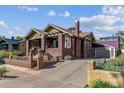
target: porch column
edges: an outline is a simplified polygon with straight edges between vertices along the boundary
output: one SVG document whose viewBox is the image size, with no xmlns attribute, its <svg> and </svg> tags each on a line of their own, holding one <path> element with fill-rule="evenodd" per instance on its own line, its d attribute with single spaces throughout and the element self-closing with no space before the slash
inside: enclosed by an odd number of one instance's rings
<svg viewBox="0 0 124 93">
<path fill-rule="evenodd" d="M 63 34 L 59 34 L 58 39 L 58 46 L 60 53 L 61 58 L 62 56 L 62 60 L 64 57 L 64 39 Z"/>
<path fill-rule="evenodd" d="M 8 49 L 10 53 L 12 50 L 12 44 L 8 44 Z"/>
<path fill-rule="evenodd" d="M 45 47 L 45 38 L 43 38 L 45 37 L 41 38 L 41 49 L 43 49 L 44 51 Z"/>
<path fill-rule="evenodd" d="M 26 56 L 30 55 L 29 54 L 29 41 L 30 40 L 26 39 Z"/>
</svg>

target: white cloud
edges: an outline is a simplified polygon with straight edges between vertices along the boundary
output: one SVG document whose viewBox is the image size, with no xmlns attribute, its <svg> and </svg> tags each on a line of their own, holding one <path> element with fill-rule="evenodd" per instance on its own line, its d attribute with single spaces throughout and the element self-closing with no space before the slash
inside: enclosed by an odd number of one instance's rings
<svg viewBox="0 0 124 93">
<path fill-rule="evenodd" d="M 13 29 L 7 32 L 7 35 L 14 36 L 18 36 L 19 35 L 20 37 L 21 29 L 17 26 L 16 25 Z"/>
<path fill-rule="evenodd" d="M 96 26 L 110 26 L 119 21 L 120 21 L 120 18 L 118 17 L 106 15 L 95 15 L 97 16 L 87 17 L 80 17 L 80 19 L 79 19 L 81 23 L 87 26 L 93 27 Z"/>
<path fill-rule="evenodd" d="M 1 19 L 0 22 L 0 29 L 4 28 L 8 28 L 7 24 L 3 21 Z"/>
<path fill-rule="evenodd" d="M 69 17 L 70 15 L 71 14 L 67 11 L 66 11 L 63 13 L 56 13 L 55 11 L 51 10 L 46 14 L 51 17 L 52 16 L 58 16 Z"/>
<path fill-rule="evenodd" d="M 65 11 L 63 15 L 65 17 L 69 17 L 70 15 L 71 14 L 67 11 Z"/>
<path fill-rule="evenodd" d="M 7 33 L 8 35 L 12 35 L 15 34 L 11 31 L 8 31 Z"/>
<path fill-rule="evenodd" d="M 13 31 L 18 32 L 22 31 L 21 30 L 18 26 L 15 26 L 13 30 Z"/>
<path fill-rule="evenodd" d="M 51 10 L 46 14 L 49 16 L 56 16 L 56 13 L 52 10 Z"/>
<path fill-rule="evenodd" d="M 109 15 L 113 15 L 122 16 L 123 15 L 124 17 L 124 7 L 122 6 L 103 6 L 102 11 L 102 13 Z"/>
<path fill-rule="evenodd" d="M 38 8 L 30 6 L 18 6 L 18 8 L 24 10 L 37 12 L 38 10 Z"/>
<path fill-rule="evenodd" d="M 83 26 L 88 27 L 90 30 L 94 32 L 95 36 L 99 37 L 110 36 L 115 33 L 119 31 L 124 31 L 124 24 L 123 26 L 124 22 L 124 7 L 122 6 L 103 6 L 101 10 L 102 10 L 101 13 L 101 14 L 89 17 L 83 17 L 83 16 L 79 18 L 80 22 L 82 25 Z"/>
<path fill-rule="evenodd" d="M 100 14 L 102 15 L 98 15 L 90 17 L 80 17 L 80 19 L 79 19 L 81 24 L 84 26 L 85 26 L 91 29 L 97 37 L 99 37 L 103 35 L 104 36 L 111 35 L 115 33 L 116 32 L 120 31 L 124 31 L 124 26 L 122 26 L 114 25 L 119 22 L 120 22 L 124 23 L 124 18 L 123 18 L 116 16 L 110 15 L 106 15 Z"/>
</svg>

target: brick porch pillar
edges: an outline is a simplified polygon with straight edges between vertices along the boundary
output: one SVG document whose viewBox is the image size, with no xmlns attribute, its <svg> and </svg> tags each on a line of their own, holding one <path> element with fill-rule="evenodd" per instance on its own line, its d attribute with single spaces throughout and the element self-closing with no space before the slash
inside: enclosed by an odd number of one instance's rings
<svg viewBox="0 0 124 93">
<path fill-rule="evenodd" d="M 29 67 L 32 68 L 33 66 L 33 62 L 32 64 L 33 60 L 34 50 L 32 48 L 29 53 L 28 59 L 29 61 Z"/>
<path fill-rule="evenodd" d="M 60 53 L 61 58 L 63 59 L 64 57 L 64 38 L 63 34 L 59 34 L 58 39 L 58 46 Z"/>
<path fill-rule="evenodd" d="M 38 53 L 37 64 L 37 69 L 35 70 L 39 70 L 43 68 L 44 68 L 43 55 L 43 53 Z"/>
<path fill-rule="evenodd" d="M 29 41 L 30 40 L 26 39 L 26 56 L 29 56 Z"/>
<path fill-rule="evenodd" d="M 41 38 L 41 49 L 43 49 L 44 51 L 45 47 L 45 38 L 43 38 L 45 37 Z"/>
<path fill-rule="evenodd" d="M 8 44 L 8 49 L 10 53 L 12 50 L 12 44 Z"/>
</svg>

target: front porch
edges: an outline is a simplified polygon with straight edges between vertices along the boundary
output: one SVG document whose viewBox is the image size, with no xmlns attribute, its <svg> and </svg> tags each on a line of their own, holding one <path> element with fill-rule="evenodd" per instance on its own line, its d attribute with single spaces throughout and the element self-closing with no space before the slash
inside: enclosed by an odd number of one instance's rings
<svg viewBox="0 0 124 93">
<path fill-rule="evenodd" d="M 6 44 L 3 43 L 0 47 L 2 47 L 0 49 L 5 50 L 10 52 L 14 50 L 18 50 L 19 46 L 18 44 L 8 44 L 4 43 Z"/>
<path fill-rule="evenodd" d="M 62 44 L 63 40 L 63 35 L 61 34 L 56 34 L 54 35 L 49 35 L 41 37 L 37 38 L 39 37 L 35 38 L 32 38 L 34 39 L 30 38 L 26 39 L 26 55 L 29 56 L 29 53 L 31 49 L 34 49 L 35 51 L 35 56 L 37 56 L 37 52 L 40 48 L 41 49 L 44 55 L 44 60 L 47 60 L 45 61 L 50 60 L 55 60 L 59 58 L 60 59 L 62 59 L 64 57 L 63 54 L 63 42 Z"/>
</svg>

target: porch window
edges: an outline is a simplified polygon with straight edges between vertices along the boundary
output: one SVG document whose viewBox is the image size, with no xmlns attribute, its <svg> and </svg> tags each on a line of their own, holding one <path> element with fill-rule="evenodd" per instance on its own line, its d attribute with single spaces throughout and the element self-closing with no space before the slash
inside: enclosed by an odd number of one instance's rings
<svg viewBox="0 0 124 93">
<path fill-rule="evenodd" d="M 48 38 L 47 39 L 47 47 L 50 48 L 58 48 L 58 38 L 56 37 L 50 37 Z"/>
</svg>

